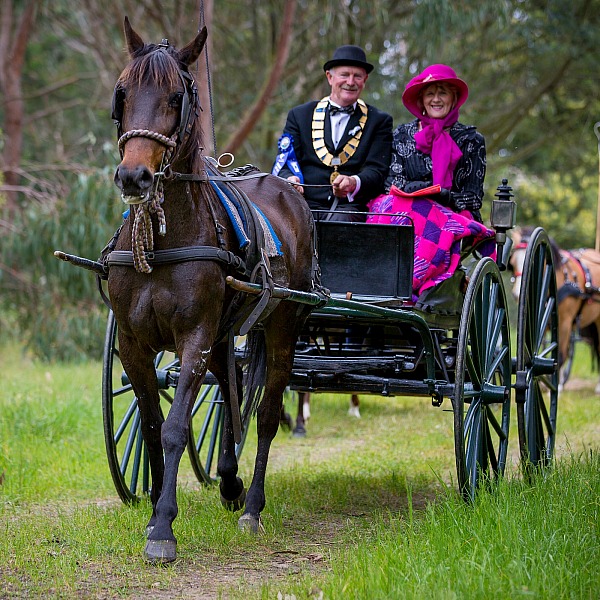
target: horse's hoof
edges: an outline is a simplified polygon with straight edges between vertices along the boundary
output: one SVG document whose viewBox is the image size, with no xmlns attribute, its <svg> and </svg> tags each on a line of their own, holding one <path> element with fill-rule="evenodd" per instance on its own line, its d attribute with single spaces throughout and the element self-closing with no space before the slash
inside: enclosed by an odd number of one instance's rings
<svg viewBox="0 0 600 600">
<path fill-rule="evenodd" d="M 293 431 L 292 433 L 293 437 L 296 437 L 301 438 L 306 437 L 306 430 L 304 427 L 300 426 L 296 426 Z"/>
<path fill-rule="evenodd" d="M 352 417 L 359 418 L 361 418 L 360 412 L 358 406 L 351 406 L 348 411 L 348 415 Z"/>
<path fill-rule="evenodd" d="M 238 521 L 238 526 L 240 530 L 249 533 L 256 534 L 260 532 L 262 533 L 264 532 L 264 528 L 261 521 L 260 516 L 255 517 L 250 514 L 246 513 L 241 516 Z"/>
<path fill-rule="evenodd" d="M 240 510 L 244 507 L 245 503 L 246 495 L 246 489 L 242 487 L 242 491 L 237 499 L 231 500 L 226 499 L 221 493 L 220 497 L 222 505 L 228 510 L 232 512 L 236 512 Z"/>
<path fill-rule="evenodd" d="M 176 560 L 176 541 L 170 540 L 148 540 L 145 547 L 144 556 L 147 562 L 165 564 L 172 562 Z"/>
</svg>

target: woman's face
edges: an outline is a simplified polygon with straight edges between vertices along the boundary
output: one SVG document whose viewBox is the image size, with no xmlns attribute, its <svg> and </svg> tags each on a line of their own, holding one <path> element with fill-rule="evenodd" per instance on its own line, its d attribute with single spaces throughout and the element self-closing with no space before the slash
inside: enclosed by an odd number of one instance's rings
<svg viewBox="0 0 600 600">
<path fill-rule="evenodd" d="M 455 94 L 449 85 L 434 83 L 423 89 L 421 98 L 426 115 L 431 118 L 440 119 L 445 118 L 455 105 Z"/>
</svg>

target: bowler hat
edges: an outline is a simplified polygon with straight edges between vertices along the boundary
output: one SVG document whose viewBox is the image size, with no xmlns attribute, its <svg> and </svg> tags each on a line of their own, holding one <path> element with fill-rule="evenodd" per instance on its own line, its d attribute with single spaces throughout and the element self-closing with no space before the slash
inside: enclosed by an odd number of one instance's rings
<svg viewBox="0 0 600 600">
<path fill-rule="evenodd" d="M 365 52 L 361 47 L 353 45 L 344 45 L 337 48 L 334 53 L 332 58 L 324 64 L 323 69 L 327 71 L 334 67 L 343 65 L 346 66 L 354 66 L 364 68 L 368 74 L 374 69 L 373 65 L 367 62 Z"/>
<path fill-rule="evenodd" d="M 467 84 L 461 79 L 457 77 L 456 72 L 449 66 L 442 64 L 434 64 L 426 68 L 418 75 L 409 81 L 402 96 L 402 100 L 406 108 L 414 115 L 418 117 L 422 115 L 423 106 L 419 104 L 420 96 L 423 89 L 433 83 L 445 83 L 453 85 L 457 90 L 457 95 L 456 108 L 460 107 L 467 99 L 469 92 Z"/>
</svg>

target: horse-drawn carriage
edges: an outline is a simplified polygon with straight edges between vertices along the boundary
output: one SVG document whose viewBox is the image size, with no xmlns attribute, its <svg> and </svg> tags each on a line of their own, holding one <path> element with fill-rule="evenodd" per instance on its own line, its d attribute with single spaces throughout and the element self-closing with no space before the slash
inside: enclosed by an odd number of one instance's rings
<svg viewBox="0 0 600 600">
<path fill-rule="evenodd" d="M 544 230 L 536 229 L 527 248 L 513 351 L 507 298 L 501 274 L 507 263 L 507 232 L 514 224 L 514 204 L 507 184 L 500 186 L 492 211 L 492 226 L 496 229 L 497 261 L 480 255 L 476 247 L 465 249 L 461 266 L 453 276 L 416 301 L 412 298 L 413 226 L 314 221 L 305 201 L 288 183 L 265 173 L 221 174 L 202 153 L 198 119 L 198 93 L 187 66 L 197 60 L 207 35 L 205 30 L 180 51 L 167 44 L 145 44 L 126 19 L 125 30 L 131 60 L 114 89 L 113 110 L 122 157 L 114 178 L 131 210 L 102 264 L 59 253 L 59 257 L 106 275 L 111 307 L 105 342 L 103 382 L 104 429 L 110 468 L 119 496 L 128 502 L 149 491 L 153 509 L 147 528 L 146 558 L 167 563 L 175 559 L 176 540 L 171 527 L 177 513 L 176 487 L 179 462 L 186 445 L 198 480 L 209 483 L 218 477 L 223 505 L 233 510 L 244 509 L 239 526 L 257 532 L 265 502 L 264 481 L 270 445 L 279 425 L 282 395 L 287 385 L 297 390 L 430 397 L 433 405 L 452 404 L 457 476 L 461 495 L 470 500 L 484 482 L 503 474 L 507 459 L 511 403 L 515 400 L 522 458 L 527 471 L 548 465 L 553 455 L 558 391 L 556 282 L 549 242 Z M 253 413 L 257 414 L 258 446 L 252 483 L 246 491 L 236 465 Z"/>
<path fill-rule="evenodd" d="M 317 221 L 318 256 L 326 295 L 275 288 L 274 293 L 290 301 L 313 305 L 296 349 L 289 387 L 299 391 L 373 394 L 383 396 L 429 396 L 434 407 L 448 401 L 453 410 L 457 480 L 464 498 L 472 498 L 484 480 L 502 475 L 506 465 L 511 404 L 515 400 L 522 461 L 526 470 L 548 465 L 552 459 L 558 394 L 556 289 L 549 241 L 542 228 L 534 231 L 522 268 L 523 288 L 519 299 L 516 346 L 511 346 L 509 311 L 501 270 L 505 269 L 509 246 L 504 247 L 506 223 L 491 221 L 499 235 L 498 262 L 478 256 L 477 247 L 464 249 L 461 269 L 446 283 L 414 303 L 411 288 L 413 232 L 410 226 Z M 123 501 L 131 501 L 150 489 L 150 478 L 135 395 L 119 360 L 116 321 L 109 315 L 104 351 L 103 408 L 107 453 L 115 486 Z M 223 422 L 223 396 L 215 379 L 209 372 L 192 411 L 187 451 L 198 480 L 207 484 L 217 480 L 216 465 Z M 157 379 L 166 405 L 172 402 L 172 390 L 177 385 L 180 365 L 177 357 L 160 352 L 155 359 Z M 494 202 L 500 221 L 513 209 L 503 207 L 510 201 L 510 189 L 503 183 Z M 260 292 L 260 285 L 231 282 L 250 294 Z M 243 347 L 236 352 L 239 362 L 243 362 Z M 244 440 L 235 447 L 239 457 Z M 244 420 L 244 438 L 250 423 Z"/>
</svg>

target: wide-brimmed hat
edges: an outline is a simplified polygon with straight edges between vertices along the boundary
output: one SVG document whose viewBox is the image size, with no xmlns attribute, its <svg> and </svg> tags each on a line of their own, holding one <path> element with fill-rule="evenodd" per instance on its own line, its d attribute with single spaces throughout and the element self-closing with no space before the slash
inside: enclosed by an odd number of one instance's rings
<svg viewBox="0 0 600 600">
<path fill-rule="evenodd" d="M 327 71 L 334 67 L 343 65 L 348 66 L 354 66 L 364 68 L 368 74 L 373 70 L 374 66 L 367 62 L 365 52 L 361 47 L 353 45 L 345 45 L 337 48 L 334 53 L 332 58 L 324 64 L 323 69 Z"/>
<path fill-rule="evenodd" d="M 445 83 L 453 85 L 457 90 L 458 95 L 457 99 L 456 108 L 460 107 L 467 100 L 469 92 L 467 84 L 462 79 L 458 78 L 454 70 L 449 66 L 442 64 L 435 64 L 426 68 L 418 75 L 409 81 L 402 96 L 403 105 L 415 116 L 420 117 L 423 109 L 422 104 L 419 104 L 420 94 L 424 88 L 433 83 Z"/>
</svg>

